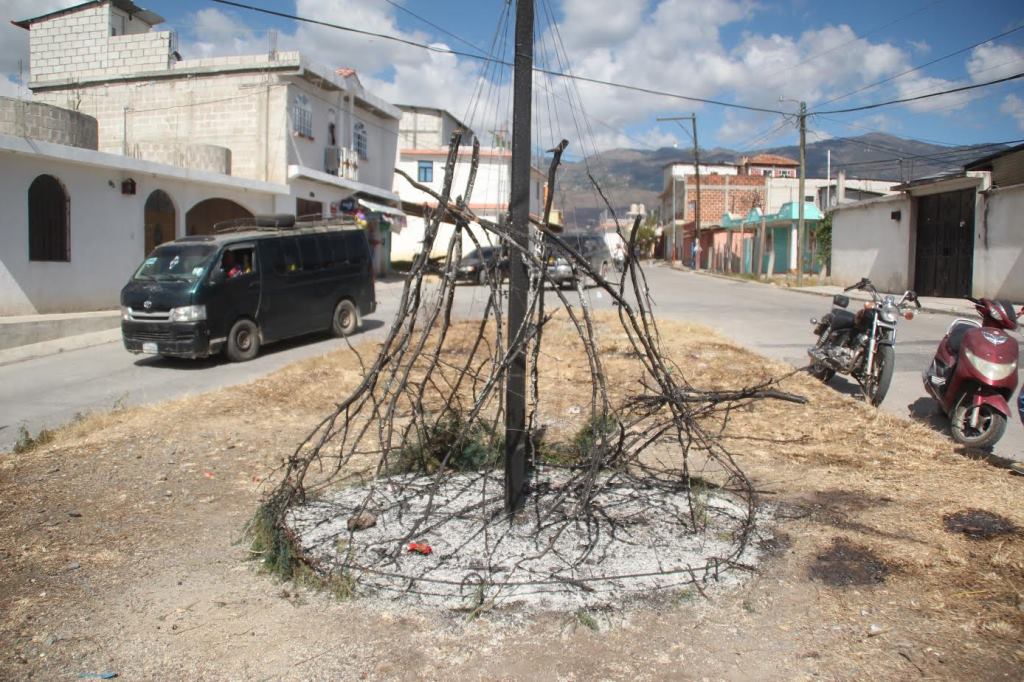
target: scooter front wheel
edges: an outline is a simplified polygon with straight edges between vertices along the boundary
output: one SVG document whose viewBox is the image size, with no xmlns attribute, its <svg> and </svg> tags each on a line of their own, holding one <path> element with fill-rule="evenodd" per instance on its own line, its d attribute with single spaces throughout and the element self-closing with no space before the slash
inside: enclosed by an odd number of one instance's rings
<svg viewBox="0 0 1024 682">
<path fill-rule="evenodd" d="M 1007 420 L 1003 414 L 990 405 L 984 404 L 976 407 L 969 404 L 971 399 L 965 398 L 954 409 L 951 415 L 951 431 L 953 439 L 957 442 L 972 448 L 985 449 L 990 449 L 1000 440 L 1005 431 Z"/>
</svg>

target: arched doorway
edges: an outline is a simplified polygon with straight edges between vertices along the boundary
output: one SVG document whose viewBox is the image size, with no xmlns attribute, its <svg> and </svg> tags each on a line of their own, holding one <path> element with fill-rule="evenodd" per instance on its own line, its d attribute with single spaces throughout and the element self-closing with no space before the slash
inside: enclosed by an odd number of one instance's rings
<svg viewBox="0 0 1024 682">
<path fill-rule="evenodd" d="M 69 210 L 68 196 L 61 182 L 53 176 L 44 174 L 37 177 L 31 184 L 28 192 L 29 242 L 29 259 L 33 261 L 70 261 Z"/>
<path fill-rule="evenodd" d="M 253 214 L 242 206 L 230 200 L 221 198 L 213 198 L 199 202 L 186 213 L 186 234 L 191 235 L 203 235 L 212 234 L 214 225 L 223 221 L 242 218 L 253 218 Z"/>
<path fill-rule="evenodd" d="M 145 254 L 149 255 L 159 244 L 175 239 L 176 219 L 176 212 L 170 196 L 162 190 L 155 190 L 149 196 L 146 202 L 144 212 Z"/>
</svg>

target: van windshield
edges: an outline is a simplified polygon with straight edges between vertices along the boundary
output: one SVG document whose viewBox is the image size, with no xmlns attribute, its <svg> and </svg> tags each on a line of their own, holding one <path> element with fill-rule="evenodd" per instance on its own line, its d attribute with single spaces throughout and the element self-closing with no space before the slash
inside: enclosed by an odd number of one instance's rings
<svg viewBox="0 0 1024 682">
<path fill-rule="evenodd" d="M 168 244 L 157 248 L 141 265 L 134 274 L 134 280 L 177 281 L 196 282 L 202 275 L 216 250 L 216 246 L 209 244 Z"/>
</svg>

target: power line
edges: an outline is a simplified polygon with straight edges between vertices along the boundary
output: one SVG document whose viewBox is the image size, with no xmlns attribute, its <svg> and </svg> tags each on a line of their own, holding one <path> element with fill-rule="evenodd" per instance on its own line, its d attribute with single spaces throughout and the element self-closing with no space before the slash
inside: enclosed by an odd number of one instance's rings
<svg viewBox="0 0 1024 682">
<path fill-rule="evenodd" d="M 300 22 L 318 25 L 369 37 L 386 40 L 437 53 L 454 55 L 476 60 L 495 62 L 502 66 L 513 67 L 513 63 L 484 56 L 443 47 L 429 45 L 396 36 L 373 32 L 259 7 L 229 0 L 209 0 L 212 2 Z M 617 88 L 640 93 L 743 110 L 784 115 L 787 113 L 779 110 L 715 100 L 648 88 L 545 69 L 534 68 L 532 71 L 551 76 Z"/>
<path fill-rule="evenodd" d="M 1024 28 L 1024 24 L 981 41 L 942 56 L 925 63 L 906 70 L 871 84 L 862 87 L 845 94 L 830 99 L 817 106 L 823 106 L 847 98 L 864 91 L 892 81 L 910 73 L 920 70 L 949 58 L 963 53 L 985 44 L 1014 33 Z"/>
<path fill-rule="evenodd" d="M 906 155 L 901 157 L 844 163 L 836 163 L 834 158 L 834 165 L 845 168 L 857 166 L 893 164 L 907 160 L 930 161 L 937 163 L 949 162 L 954 163 L 963 160 L 970 160 L 975 155 L 983 151 L 1023 143 L 1024 139 L 1014 139 L 980 145 L 930 156 L 924 155 Z"/>
<path fill-rule="evenodd" d="M 972 90 L 1018 79 L 1024 76 L 1024 72 L 1020 72 L 1013 75 L 998 79 L 981 83 L 953 88 L 945 90 L 916 96 L 897 99 L 856 107 L 841 109 L 810 112 L 814 114 L 829 114 L 848 113 L 873 109 L 891 105 L 921 100 L 954 93 Z"/>
</svg>

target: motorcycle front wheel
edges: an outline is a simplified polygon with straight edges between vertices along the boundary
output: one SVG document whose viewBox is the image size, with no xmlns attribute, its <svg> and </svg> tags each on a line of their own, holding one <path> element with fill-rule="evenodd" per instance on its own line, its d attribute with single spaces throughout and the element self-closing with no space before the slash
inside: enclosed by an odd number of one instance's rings
<svg viewBox="0 0 1024 682">
<path fill-rule="evenodd" d="M 871 405 L 877 407 L 882 403 L 890 387 L 895 363 L 895 353 L 893 347 L 889 345 L 879 345 L 874 356 L 874 366 L 863 385 L 865 396 Z"/>
<path fill-rule="evenodd" d="M 809 372 L 813 377 L 826 384 L 832 379 L 836 372 L 832 369 L 821 363 L 817 362 L 812 362 Z M 827 327 L 821 333 L 816 344 L 816 348 L 823 348 L 826 344 L 830 331 Z"/>
<path fill-rule="evenodd" d="M 955 407 L 951 416 L 951 434 L 955 441 L 969 447 L 981 449 L 988 449 L 994 446 L 1003 436 L 1006 426 L 1006 417 L 992 406 L 985 404 L 981 405 L 976 408 L 969 404 L 971 401 L 969 397 L 964 399 Z M 971 425 L 973 420 L 976 410 L 977 416 L 976 424 Z"/>
</svg>

